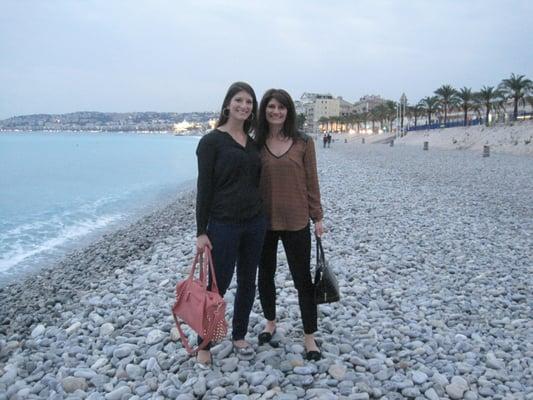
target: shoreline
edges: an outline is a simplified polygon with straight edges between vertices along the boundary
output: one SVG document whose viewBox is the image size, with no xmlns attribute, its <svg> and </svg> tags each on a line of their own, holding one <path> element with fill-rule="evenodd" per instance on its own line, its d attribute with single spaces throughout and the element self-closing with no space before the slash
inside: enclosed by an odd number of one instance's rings
<svg viewBox="0 0 533 400">
<path fill-rule="evenodd" d="M 59 254 L 47 254 L 44 261 L 37 263 L 33 263 L 29 265 L 22 261 L 22 270 L 16 268 L 18 264 L 13 267 L 16 271 L 3 271 L 0 280 L 0 289 L 7 286 L 12 283 L 23 280 L 36 274 L 39 274 L 41 270 L 51 268 L 60 263 L 72 253 L 80 251 L 98 242 L 106 236 L 111 235 L 115 232 L 121 230 L 126 229 L 144 217 L 148 216 L 169 205 L 175 202 L 184 194 L 194 190 L 196 179 L 189 179 L 178 184 L 171 190 L 167 190 L 160 197 L 152 199 L 150 202 L 138 207 L 130 212 L 131 214 L 102 228 L 98 228 L 73 242 L 62 246 L 63 251 Z"/>
<path fill-rule="evenodd" d="M 189 216 L 194 208 L 191 180 L 182 184 L 176 200 L 162 201 L 155 210 L 142 212 L 119 226 L 110 226 L 107 232 L 98 233 L 96 238 L 85 238 L 89 242 L 81 241 L 57 262 L 30 272 L 19 281 L 11 281 L 0 288 L 0 335 L 9 335 L 15 333 L 28 334 L 28 328 L 35 322 L 49 322 L 45 312 L 54 305 L 73 301 L 80 297 L 82 293 L 94 284 L 98 278 L 105 278 L 106 274 L 112 274 L 125 267 L 131 261 L 149 259 L 150 248 L 165 239 L 164 229 L 172 230 L 172 224 L 163 220 L 176 217 L 183 223 L 185 215 Z M 36 303 L 20 309 L 20 305 L 26 303 L 20 299 L 27 291 L 31 292 Z M 33 306 L 42 305 L 44 301 L 46 308 L 43 313 L 35 315 Z M 26 315 L 16 317 L 15 311 Z"/>
</svg>

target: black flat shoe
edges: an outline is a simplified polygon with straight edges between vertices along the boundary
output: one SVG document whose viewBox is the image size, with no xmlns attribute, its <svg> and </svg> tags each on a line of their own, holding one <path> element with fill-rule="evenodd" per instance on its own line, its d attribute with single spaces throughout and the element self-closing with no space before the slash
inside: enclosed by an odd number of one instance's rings
<svg viewBox="0 0 533 400">
<path fill-rule="evenodd" d="M 276 332 L 276 329 L 274 329 L 274 330 L 272 333 L 268 332 L 263 332 L 258 335 L 258 341 L 259 345 L 266 344 L 264 343 L 269 343 L 272 339 Z"/>
<path fill-rule="evenodd" d="M 319 361 L 322 357 L 322 355 L 320 351 L 310 351 L 306 352 L 306 360 L 311 361 Z"/>
</svg>

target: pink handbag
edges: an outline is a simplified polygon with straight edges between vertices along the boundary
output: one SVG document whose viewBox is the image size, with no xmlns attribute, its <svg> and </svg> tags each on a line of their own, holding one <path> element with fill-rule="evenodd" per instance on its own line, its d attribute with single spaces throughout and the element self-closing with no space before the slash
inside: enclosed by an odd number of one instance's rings
<svg viewBox="0 0 533 400">
<path fill-rule="evenodd" d="M 189 354 L 194 354 L 206 347 L 209 342 L 222 340 L 227 335 L 227 323 L 225 319 L 226 304 L 223 298 L 219 293 L 217 284 L 210 250 L 206 247 L 204 251 L 204 258 L 197 252 L 188 278 L 179 282 L 176 287 L 176 301 L 172 309 L 172 313 L 183 344 Z M 187 336 L 182 332 L 180 319 L 188 325 L 203 338 L 202 343 L 198 345 L 196 349 L 192 349 L 189 344 Z M 209 270 L 211 273 L 212 284 L 210 290 L 207 289 L 208 274 Z M 197 263 L 200 267 L 199 279 L 196 279 L 194 275 Z"/>
</svg>

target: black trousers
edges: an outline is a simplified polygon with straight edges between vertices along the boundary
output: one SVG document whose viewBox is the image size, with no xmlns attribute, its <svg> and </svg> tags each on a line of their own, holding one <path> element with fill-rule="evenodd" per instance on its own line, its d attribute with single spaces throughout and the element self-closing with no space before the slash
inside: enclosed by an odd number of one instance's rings
<svg viewBox="0 0 533 400">
<path fill-rule="evenodd" d="M 289 267 L 298 295 L 300 309 L 305 333 L 311 334 L 317 331 L 317 306 L 315 302 L 310 262 L 311 258 L 311 238 L 309 224 L 304 229 L 297 231 L 267 231 L 265 236 L 258 276 L 258 287 L 260 300 L 266 320 L 276 320 L 276 291 L 274 279 L 277 265 L 277 250 L 279 238 L 281 240 L 286 254 Z"/>
<path fill-rule="evenodd" d="M 266 227 L 265 217 L 261 215 L 249 221 L 241 223 L 224 223 L 210 219 L 207 230 L 207 234 L 213 246 L 212 255 L 219 293 L 223 297 L 229 287 L 236 269 L 237 287 L 235 295 L 232 324 L 232 337 L 234 341 L 244 339 L 248 329 L 249 317 L 255 298 L 255 283 L 257 270 Z M 198 343 L 202 342 L 202 338 L 198 335 Z M 208 351 L 211 347 L 211 343 L 206 347 Z"/>
</svg>

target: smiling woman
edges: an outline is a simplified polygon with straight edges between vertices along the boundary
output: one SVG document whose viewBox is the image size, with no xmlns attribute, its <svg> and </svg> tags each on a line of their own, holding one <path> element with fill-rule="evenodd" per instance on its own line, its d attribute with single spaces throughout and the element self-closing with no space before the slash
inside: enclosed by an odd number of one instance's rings
<svg viewBox="0 0 533 400">
<path fill-rule="evenodd" d="M 270 89 L 263 96 L 259 110 L 259 122 L 257 132 L 257 140 L 262 147 L 261 152 L 262 173 L 260 186 L 268 221 L 268 226 L 263 247 L 258 278 L 259 295 L 266 321 L 264 330 L 259 336 L 259 343 L 265 343 L 271 340 L 276 330 L 276 299 L 275 274 L 277 266 L 277 249 L 279 240 L 282 241 L 287 257 L 288 265 L 297 290 L 304 330 L 304 341 L 307 360 L 318 360 L 322 357 L 313 337 L 317 329 L 317 306 L 315 302 L 310 267 L 311 240 L 309 219 L 313 220 L 315 234 L 320 237 L 323 233 L 322 219 L 323 215 L 320 199 L 314 144 L 312 139 L 297 132 L 295 106 L 289 94 L 284 89 Z"/>
<path fill-rule="evenodd" d="M 254 126 L 257 103 L 254 91 L 249 85 L 243 82 L 236 82 L 230 86 L 224 99 L 216 129 L 204 136 L 200 141 L 197 148 L 198 164 L 198 183 L 196 209 L 197 231 L 196 248 L 199 253 L 203 253 L 206 247 L 212 250 L 214 270 L 219 291 L 222 297 L 229 287 L 235 270 L 237 270 L 237 288 L 235 299 L 232 328 L 233 347 L 240 357 L 251 358 L 254 353 L 252 347 L 245 339 L 248 327 L 249 317 L 255 297 L 255 284 L 257 269 L 265 232 L 265 222 L 259 190 L 259 182 L 261 165 L 258 148 L 249 134 Z M 202 364 L 211 363 L 210 343 L 203 343 L 203 338 L 199 337 L 198 342 L 202 348 L 198 353 L 198 362 Z"/>
</svg>

